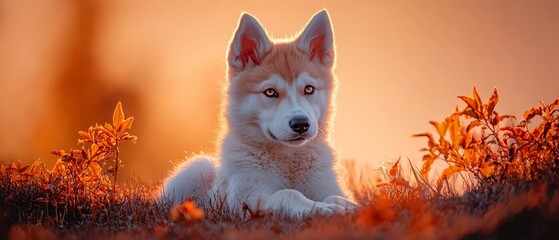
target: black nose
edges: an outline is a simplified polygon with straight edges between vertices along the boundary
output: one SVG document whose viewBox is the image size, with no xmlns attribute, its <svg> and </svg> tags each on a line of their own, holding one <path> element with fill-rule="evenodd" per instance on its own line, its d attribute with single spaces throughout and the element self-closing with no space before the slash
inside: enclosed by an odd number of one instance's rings
<svg viewBox="0 0 559 240">
<path fill-rule="evenodd" d="M 301 116 L 297 116 L 299 117 L 294 117 L 289 123 L 293 131 L 298 133 L 301 134 L 307 131 L 310 126 L 309 120 L 307 117 Z"/>
</svg>

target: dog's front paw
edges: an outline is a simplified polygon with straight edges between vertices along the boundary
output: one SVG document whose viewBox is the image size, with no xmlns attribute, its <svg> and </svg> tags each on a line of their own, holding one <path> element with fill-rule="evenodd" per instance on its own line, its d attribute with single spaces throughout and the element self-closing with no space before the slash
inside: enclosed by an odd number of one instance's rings
<svg viewBox="0 0 559 240">
<path fill-rule="evenodd" d="M 312 213 L 314 213 L 319 214 L 325 216 L 331 216 L 335 214 L 344 213 L 345 209 L 341 206 L 336 204 L 330 203 L 318 202 L 313 206 Z"/>
<path fill-rule="evenodd" d="M 357 204 L 347 199 L 340 196 L 334 195 L 333 195 L 324 199 L 323 202 L 329 204 L 334 204 L 339 206 L 344 209 L 344 212 L 355 213 L 357 206 Z"/>
</svg>

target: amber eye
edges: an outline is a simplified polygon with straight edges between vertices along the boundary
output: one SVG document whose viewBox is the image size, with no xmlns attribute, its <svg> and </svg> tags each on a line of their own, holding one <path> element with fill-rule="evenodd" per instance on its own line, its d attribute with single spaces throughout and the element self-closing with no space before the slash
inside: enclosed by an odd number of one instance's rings
<svg viewBox="0 0 559 240">
<path fill-rule="evenodd" d="M 306 95 L 308 95 L 313 94 L 315 89 L 312 85 L 306 85 L 304 91 Z"/>
<path fill-rule="evenodd" d="M 278 97 L 278 94 L 275 89 L 271 88 L 269 88 L 267 89 L 263 92 L 267 97 Z"/>
</svg>

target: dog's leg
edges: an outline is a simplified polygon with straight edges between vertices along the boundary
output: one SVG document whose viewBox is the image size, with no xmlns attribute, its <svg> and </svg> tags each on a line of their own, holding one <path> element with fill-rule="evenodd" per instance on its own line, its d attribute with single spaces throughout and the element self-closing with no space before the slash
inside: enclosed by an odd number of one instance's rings
<svg viewBox="0 0 559 240">
<path fill-rule="evenodd" d="M 322 201 L 322 202 L 330 204 L 335 204 L 342 207 L 348 211 L 351 212 L 355 212 L 357 205 L 357 204 L 343 197 L 336 195 L 332 195 L 327 197 Z"/>
<path fill-rule="evenodd" d="M 353 212 L 357 206 L 357 204 L 345 198 L 343 192 L 340 187 L 336 180 L 336 176 L 334 172 L 331 167 L 327 166 L 321 168 L 306 176 L 305 181 L 300 181 L 303 183 L 296 188 L 298 189 L 302 189 L 302 192 L 311 199 L 316 201 L 320 201 L 327 204 L 334 204 L 339 206 L 343 208 L 348 212 Z"/>
<path fill-rule="evenodd" d="M 317 202 L 311 200 L 307 198 L 299 191 L 291 189 L 284 189 L 276 192 L 267 199 L 264 204 L 266 210 L 270 210 L 274 212 L 281 212 L 282 214 L 299 220 L 305 217 L 316 213 L 327 216 L 330 216 L 336 213 L 341 213 L 345 211 L 344 208 L 339 205 L 333 203 Z"/>
</svg>

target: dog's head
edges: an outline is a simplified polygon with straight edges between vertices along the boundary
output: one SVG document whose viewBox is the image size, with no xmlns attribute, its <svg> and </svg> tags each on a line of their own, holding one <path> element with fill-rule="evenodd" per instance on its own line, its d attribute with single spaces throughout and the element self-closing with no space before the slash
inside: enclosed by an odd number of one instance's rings
<svg viewBox="0 0 559 240">
<path fill-rule="evenodd" d="M 332 28 L 327 11 L 323 10 L 314 15 L 299 36 L 290 41 L 276 42 L 270 40 L 261 24 L 252 16 L 246 13 L 241 16 L 238 27 L 231 41 L 227 56 L 229 80 L 226 108 L 227 120 L 230 131 L 249 141 L 258 142 L 276 142 L 289 146 L 301 146 L 318 136 L 323 139 L 328 138 L 328 130 L 333 109 L 331 103 L 335 86 L 335 80 L 332 72 L 334 65 L 334 42 Z"/>
</svg>

